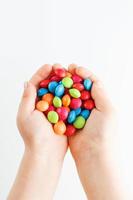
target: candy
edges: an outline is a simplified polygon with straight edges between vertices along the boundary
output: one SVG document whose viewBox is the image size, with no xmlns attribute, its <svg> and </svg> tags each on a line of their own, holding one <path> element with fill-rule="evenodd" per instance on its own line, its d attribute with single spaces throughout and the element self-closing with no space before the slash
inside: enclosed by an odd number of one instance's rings
<svg viewBox="0 0 133 200">
<path fill-rule="evenodd" d="M 91 96 L 90 92 L 85 90 L 84 89 L 81 93 L 81 97 L 79 97 L 83 100 L 88 100 Z"/>
<path fill-rule="evenodd" d="M 61 84 L 60 84 L 56 87 L 55 92 L 55 96 L 61 97 L 64 93 L 64 89 L 65 90 L 63 85 Z"/>
<path fill-rule="evenodd" d="M 76 114 L 74 110 L 73 110 L 69 112 L 68 119 L 68 123 L 70 123 L 70 124 L 74 122 L 76 118 Z"/>
<path fill-rule="evenodd" d="M 81 112 L 81 108 L 78 108 L 74 110 L 76 114 L 77 117 Z"/>
<path fill-rule="evenodd" d="M 86 100 L 83 105 L 85 109 L 92 110 L 95 106 L 95 104 L 93 100 L 91 99 L 87 100 Z"/>
<path fill-rule="evenodd" d="M 60 135 L 64 135 L 64 134 L 66 131 L 66 126 L 64 122 L 62 121 L 58 121 L 54 126 L 54 131 L 55 133 Z"/>
<path fill-rule="evenodd" d="M 53 81 L 49 83 L 48 88 L 51 93 L 54 93 L 56 88 L 58 84 L 56 81 Z"/>
<path fill-rule="evenodd" d="M 90 115 L 90 111 L 86 109 L 84 110 L 82 110 L 82 112 L 80 114 L 83 118 L 87 120 L 88 119 Z"/>
<path fill-rule="evenodd" d="M 82 82 L 83 79 L 79 76 L 75 74 L 72 76 L 72 78 L 74 83 L 77 83 Z"/>
<path fill-rule="evenodd" d="M 42 81 L 41 81 L 39 85 L 41 88 L 47 88 L 50 81 L 51 80 L 47 79 Z"/>
<path fill-rule="evenodd" d="M 67 107 L 68 106 L 70 105 L 71 99 L 69 95 L 67 94 L 63 96 L 62 101 L 63 106 Z"/>
<path fill-rule="evenodd" d="M 73 86 L 73 88 L 78 89 L 76 90 L 83 91 L 84 89 L 84 85 L 80 83 L 74 83 Z"/>
<path fill-rule="evenodd" d="M 46 111 L 48 109 L 49 105 L 47 101 L 45 101 L 41 100 L 37 102 L 36 106 L 37 110 L 41 111 L 42 112 Z"/>
<path fill-rule="evenodd" d="M 79 98 L 81 95 L 79 91 L 80 90 L 74 89 L 69 89 L 69 91 L 70 95 L 74 98 Z"/>
<path fill-rule="evenodd" d="M 71 88 L 73 84 L 73 80 L 69 77 L 66 77 L 62 79 L 62 84 L 63 84 L 65 88 Z"/>
<path fill-rule="evenodd" d="M 92 81 L 89 79 L 85 79 L 84 82 L 84 86 L 86 90 L 90 90 L 92 86 Z"/>
<path fill-rule="evenodd" d="M 47 117 L 48 121 L 52 124 L 54 124 L 53 127 L 55 133 L 61 135 L 71 136 L 74 135 L 77 129 L 82 129 L 85 125 L 86 121 L 89 117 L 93 108 L 95 108 L 95 104 L 94 101 L 91 96 L 92 81 L 89 78 L 85 80 L 78 75 L 73 73 L 73 74 L 67 71 L 59 65 L 58 66 L 56 65 L 46 80 L 42 80 L 39 85 L 37 92 L 36 105 L 36 109 L 44 113 Z"/>
<path fill-rule="evenodd" d="M 54 96 L 52 95 L 54 94 L 49 93 L 45 94 L 42 98 L 42 100 L 47 101 L 49 105 L 51 105 L 53 101 Z"/>
<path fill-rule="evenodd" d="M 57 108 L 62 106 L 62 102 L 60 98 L 56 96 L 55 96 L 53 100 L 53 105 Z"/>
<path fill-rule="evenodd" d="M 72 125 L 67 125 L 65 135 L 68 136 L 73 136 L 75 134 L 76 130 L 76 128 Z"/>
<path fill-rule="evenodd" d="M 80 98 L 75 99 L 77 98 L 73 98 L 71 101 L 70 106 L 70 108 L 75 109 L 79 108 L 80 106 L 81 108 L 82 102 Z"/>
<path fill-rule="evenodd" d="M 48 89 L 44 88 L 40 88 L 37 92 L 37 96 L 40 97 L 48 93 Z"/>
<path fill-rule="evenodd" d="M 85 124 L 85 120 L 82 116 L 78 116 L 75 121 L 73 125 L 74 125 L 75 128 L 79 129 L 83 128 Z"/>
<path fill-rule="evenodd" d="M 58 112 L 53 111 L 49 111 L 47 117 L 49 121 L 50 122 L 54 124 L 58 122 L 59 117 L 57 113 Z"/>
<path fill-rule="evenodd" d="M 62 78 L 66 76 L 66 70 L 63 68 L 58 68 L 54 70 L 54 71 L 57 76 Z"/>
<path fill-rule="evenodd" d="M 57 108 L 56 112 L 58 113 L 59 117 L 59 119 L 63 121 L 67 119 L 69 111 L 68 113 L 68 111 L 66 107 L 59 107 L 61 108 Z"/>
</svg>

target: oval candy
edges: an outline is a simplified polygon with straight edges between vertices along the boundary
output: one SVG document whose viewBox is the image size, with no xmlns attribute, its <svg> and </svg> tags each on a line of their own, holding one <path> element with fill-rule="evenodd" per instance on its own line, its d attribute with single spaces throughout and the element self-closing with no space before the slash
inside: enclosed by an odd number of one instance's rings
<svg viewBox="0 0 133 200">
<path fill-rule="evenodd" d="M 73 88 L 78 89 L 76 90 L 83 91 L 84 89 L 84 85 L 80 83 L 74 83 L 73 86 Z"/>
<path fill-rule="evenodd" d="M 75 134 L 76 130 L 76 128 L 72 125 L 68 125 L 67 124 L 66 129 L 65 135 L 68 136 L 73 136 Z"/>
<path fill-rule="evenodd" d="M 59 84 L 55 81 L 53 81 L 48 84 L 48 88 L 51 93 L 54 93 L 56 88 L 58 85 Z"/>
<path fill-rule="evenodd" d="M 91 90 L 92 85 L 92 81 L 89 79 L 85 79 L 84 82 L 84 86 L 86 90 Z"/>
<path fill-rule="evenodd" d="M 48 93 L 44 95 L 43 94 L 42 100 L 47 101 L 49 105 L 51 105 L 53 101 L 54 96 L 52 95 L 54 94 Z"/>
<path fill-rule="evenodd" d="M 77 108 L 81 107 L 82 103 L 81 99 L 79 98 L 75 99 L 77 98 L 73 98 L 71 99 L 70 108 L 73 109 L 77 109 Z"/>
<path fill-rule="evenodd" d="M 62 106 L 62 102 L 60 98 L 56 96 L 53 98 L 53 105 L 57 108 Z"/>
<path fill-rule="evenodd" d="M 91 95 L 89 91 L 85 90 L 84 89 L 81 93 L 81 97 L 79 97 L 83 100 L 86 100 L 90 99 Z"/>
<path fill-rule="evenodd" d="M 84 107 L 85 108 L 89 110 L 92 110 L 95 106 L 94 100 L 90 99 L 88 100 L 86 100 L 83 105 Z"/>
<path fill-rule="evenodd" d="M 79 114 L 86 120 L 88 119 L 90 115 L 90 111 L 86 109 L 85 110 L 81 110 L 83 111 Z"/>
<path fill-rule="evenodd" d="M 82 129 L 84 126 L 86 121 L 85 120 L 82 116 L 78 116 L 73 124 L 76 129 Z"/>
<path fill-rule="evenodd" d="M 41 100 L 37 102 L 36 106 L 37 110 L 41 111 L 42 112 L 46 111 L 48 109 L 49 105 L 47 101 L 45 101 Z"/>
<path fill-rule="evenodd" d="M 81 95 L 82 94 L 78 91 L 80 90 L 78 90 L 74 88 L 75 89 L 69 89 L 69 91 L 70 95 L 74 98 L 79 98 Z"/>
<path fill-rule="evenodd" d="M 48 89 L 44 88 L 40 88 L 37 92 L 37 96 L 40 97 L 48 93 Z"/>
<path fill-rule="evenodd" d="M 49 121 L 50 122 L 54 124 L 58 122 L 59 117 L 57 113 L 58 112 L 53 111 L 49 111 L 47 117 Z"/>
<path fill-rule="evenodd" d="M 64 134 L 66 131 L 66 126 L 64 122 L 62 121 L 58 121 L 54 126 L 54 131 L 55 133 L 60 135 L 64 135 Z"/>
<path fill-rule="evenodd" d="M 63 121 L 67 119 L 69 111 L 68 113 L 68 109 L 67 111 L 66 107 L 59 107 L 61 108 L 57 108 L 56 112 L 58 113 L 59 117 L 59 119 Z"/>
<path fill-rule="evenodd" d="M 59 84 L 55 89 L 55 96 L 61 97 L 64 93 L 64 89 L 65 90 L 63 85 L 61 84 Z"/>
<path fill-rule="evenodd" d="M 67 94 L 63 96 L 62 101 L 63 106 L 68 107 L 70 105 L 71 99 L 69 95 L 70 94 Z"/>
<path fill-rule="evenodd" d="M 73 110 L 69 112 L 68 119 L 67 120 L 69 124 L 70 122 L 70 124 L 74 122 L 76 118 L 76 114 L 74 110 Z"/>
<path fill-rule="evenodd" d="M 63 84 L 65 88 L 71 88 L 73 84 L 73 80 L 69 77 L 66 77 L 62 79 L 62 84 Z"/>
</svg>

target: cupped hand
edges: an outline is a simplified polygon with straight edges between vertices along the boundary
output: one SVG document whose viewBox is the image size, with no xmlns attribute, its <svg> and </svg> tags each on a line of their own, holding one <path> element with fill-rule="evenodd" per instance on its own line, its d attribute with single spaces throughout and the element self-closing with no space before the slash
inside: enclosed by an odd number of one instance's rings
<svg viewBox="0 0 133 200">
<path fill-rule="evenodd" d="M 36 109 L 35 106 L 37 94 L 37 88 L 40 81 L 46 79 L 49 75 L 53 69 L 54 67 L 58 67 L 58 65 L 57 65 L 53 67 L 51 65 L 45 64 L 47 65 L 42 66 L 33 76 L 29 82 L 25 83 L 23 96 L 19 107 L 17 118 L 17 122 L 18 128 L 24 141 L 26 149 L 30 150 L 32 153 L 32 151 L 38 154 L 43 154 L 47 155 L 50 159 L 57 159 L 62 160 L 64 157 L 67 150 L 68 145 L 67 142 L 67 137 L 65 136 L 61 136 L 54 133 L 52 126 L 48 121 L 44 114 Z"/>
</svg>

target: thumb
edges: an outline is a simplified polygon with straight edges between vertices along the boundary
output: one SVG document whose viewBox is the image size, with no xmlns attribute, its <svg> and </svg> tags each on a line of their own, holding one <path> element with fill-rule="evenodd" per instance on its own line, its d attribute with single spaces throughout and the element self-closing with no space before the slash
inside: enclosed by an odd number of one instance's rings
<svg viewBox="0 0 133 200">
<path fill-rule="evenodd" d="M 19 109 L 19 113 L 24 115 L 25 116 L 29 115 L 35 108 L 36 94 L 36 89 L 34 85 L 30 82 L 25 82 L 24 86 L 24 90 L 22 98 L 20 104 Z"/>
</svg>

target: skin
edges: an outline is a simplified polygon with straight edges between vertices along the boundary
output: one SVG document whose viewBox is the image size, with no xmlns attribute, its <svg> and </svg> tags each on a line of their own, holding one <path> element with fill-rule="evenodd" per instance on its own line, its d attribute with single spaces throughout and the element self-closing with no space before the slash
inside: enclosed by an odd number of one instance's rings
<svg viewBox="0 0 133 200">
<path fill-rule="evenodd" d="M 84 128 L 80 131 L 78 131 L 76 135 L 68 138 L 64 136 L 59 136 L 54 133 L 52 127 L 43 114 L 35 109 L 35 103 L 37 87 L 40 81 L 48 77 L 52 69 L 63 67 L 59 64 L 55 64 L 53 67 L 50 65 L 46 65 L 39 69 L 29 82 L 25 84 L 24 92 L 19 109 L 17 119 L 18 128 L 24 141 L 25 147 L 25 152 L 20 167 L 19 171 L 14 184 L 8 197 L 8 200 L 42 200 L 48 200 L 52 199 L 57 185 L 64 157 L 66 153 L 69 144 L 72 155 L 75 161 L 80 179 L 86 193 L 88 199 L 95 200 L 121 200 L 125 199 L 124 196 L 123 191 L 120 186 L 121 185 L 118 177 L 117 168 L 113 159 L 113 144 L 112 146 L 113 137 L 116 133 L 115 121 L 115 111 L 101 82 L 98 78 L 89 71 L 72 63 L 68 68 L 71 73 L 75 73 L 84 78 L 90 78 L 93 83 L 91 94 L 93 99 L 94 99 L 96 108 L 92 112 Z"/>
<path fill-rule="evenodd" d="M 78 67 L 73 64 L 69 66 L 69 70 L 71 73 L 75 73 L 83 78 L 88 78 L 92 80 L 93 84 L 91 92 L 92 97 L 95 102 L 95 108 L 92 112 L 84 128 L 75 135 L 69 138 L 69 144 L 71 152 L 75 161 L 80 179 L 86 193 L 88 199 L 95 200 L 120 200 L 127 199 L 123 196 L 125 195 L 121 187 L 121 182 L 118 176 L 118 169 L 113 158 L 113 140 L 116 133 L 116 119 L 115 110 L 111 103 L 105 90 L 101 82 L 96 76 L 86 69 L 82 67 Z"/>
<path fill-rule="evenodd" d="M 44 200 L 44 199 L 48 200 L 53 199 L 53 197 L 58 181 L 62 166 L 63 160 L 67 150 L 68 145 L 67 141 L 67 137 L 63 136 L 56 135 L 53 130 L 50 124 L 44 115 L 44 114 L 35 109 L 35 105 L 37 85 L 41 82 L 39 81 L 46 79 L 52 70 L 52 65 L 44 65 L 35 73 L 29 82 L 25 84 L 25 87 L 22 99 L 19 108 L 17 118 L 17 122 L 18 128 L 22 137 L 24 141 L 25 146 L 25 150 L 24 154 L 19 170 L 17 177 L 8 197 L 8 200 L 31 200 L 29 199 L 36 200 Z M 53 68 L 60 67 L 57 63 Z"/>
</svg>

